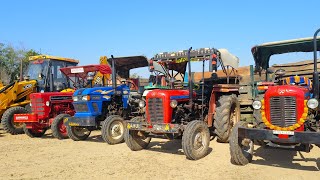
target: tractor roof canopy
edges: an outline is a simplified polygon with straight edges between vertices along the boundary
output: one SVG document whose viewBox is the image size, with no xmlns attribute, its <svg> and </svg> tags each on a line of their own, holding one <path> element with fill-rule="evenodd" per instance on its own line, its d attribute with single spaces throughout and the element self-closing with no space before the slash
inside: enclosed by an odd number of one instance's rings
<svg viewBox="0 0 320 180">
<path fill-rule="evenodd" d="M 144 56 L 130 56 L 126 57 L 116 57 L 114 58 L 116 71 L 119 76 L 123 78 L 129 78 L 129 74 L 131 69 L 143 67 L 147 67 L 148 65 L 148 59 Z M 109 64 L 112 64 L 111 59 L 111 58 L 107 60 Z"/>
<path fill-rule="evenodd" d="M 184 51 L 172 52 L 164 52 L 156 54 L 151 60 L 155 61 L 162 65 L 166 66 L 167 69 L 176 71 L 179 73 L 185 73 L 187 64 L 188 62 L 187 56 L 188 50 L 182 50 Z M 191 61 L 199 61 L 208 60 L 212 58 L 212 55 L 217 53 L 218 52 L 216 49 L 212 48 L 199 48 L 201 49 L 191 50 L 190 55 Z"/>
<path fill-rule="evenodd" d="M 47 59 L 56 60 L 69 62 L 78 64 L 79 62 L 78 60 L 67 58 L 54 56 L 46 55 L 39 55 L 35 56 L 30 56 L 29 59 L 30 61 L 41 60 Z"/>
<path fill-rule="evenodd" d="M 313 43 L 313 39 L 314 38 L 310 37 L 309 38 L 305 38 L 289 40 L 280 41 L 261 44 L 261 45 L 254 46 L 251 50 L 252 53 L 254 58 L 255 64 L 256 69 L 265 69 L 269 68 L 269 61 L 271 56 L 277 54 L 281 54 L 293 52 L 311 52 L 314 50 Z M 319 43 L 320 41 L 320 37 L 317 38 L 317 43 Z M 320 50 L 320 46 L 318 46 L 318 51 Z"/>
<path fill-rule="evenodd" d="M 61 68 L 60 67 L 60 71 L 68 77 L 74 77 L 76 76 L 84 79 L 86 78 L 88 73 L 91 72 L 99 72 L 102 74 L 111 74 L 112 72 L 112 71 L 109 65 L 87 65 L 83 66 L 72 66 Z"/>
</svg>

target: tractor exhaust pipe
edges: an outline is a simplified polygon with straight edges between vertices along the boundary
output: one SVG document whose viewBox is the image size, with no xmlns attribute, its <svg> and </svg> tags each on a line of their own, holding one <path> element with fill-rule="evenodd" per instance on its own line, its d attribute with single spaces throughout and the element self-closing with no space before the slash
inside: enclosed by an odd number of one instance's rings
<svg viewBox="0 0 320 180">
<path fill-rule="evenodd" d="M 50 92 L 54 92 L 54 76 L 52 72 L 52 70 L 50 67 L 50 73 L 49 82 L 49 86 Z"/>
<path fill-rule="evenodd" d="M 319 72 L 317 70 L 317 48 L 318 50 L 317 45 L 317 36 L 320 31 L 320 29 L 318 29 L 315 33 L 313 38 L 314 48 L 314 64 L 313 81 L 313 88 L 314 98 L 319 99 Z"/>
<path fill-rule="evenodd" d="M 188 50 L 187 58 L 188 62 L 188 76 L 189 92 L 189 101 L 190 109 L 192 109 L 193 97 L 193 88 L 191 73 L 191 60 L 190 55 L 192 48 L 191 46 Z"/>
<path fill-rule="evenodd" d="M 117 84 L 116 79 L 116 73 L 115 62 L 114 57 L 115 56 L 111 55 L 112 65 L 112 87 L 114 90 L 115 92 Z"/>
</svg>

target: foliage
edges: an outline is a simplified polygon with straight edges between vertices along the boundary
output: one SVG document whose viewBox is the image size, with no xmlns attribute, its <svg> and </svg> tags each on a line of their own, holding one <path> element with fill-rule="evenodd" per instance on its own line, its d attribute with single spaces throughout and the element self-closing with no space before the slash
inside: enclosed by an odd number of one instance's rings
<svg viewBox="0 0 320 180">
<path fill-rule="evenodd" d="M 17 79 L 19 79 L 21 63 L 24 71 L 27 68 L 29 56 L 38 55 L 39 53 L 32 49 L 28 50 L 21 48 L 16 48 L 10 45 L 7 45 L 3 43 L 0 43 L 0 79 L 3 83 L 4 84 L 8 84 L 13 81 Z"/>
</svg>

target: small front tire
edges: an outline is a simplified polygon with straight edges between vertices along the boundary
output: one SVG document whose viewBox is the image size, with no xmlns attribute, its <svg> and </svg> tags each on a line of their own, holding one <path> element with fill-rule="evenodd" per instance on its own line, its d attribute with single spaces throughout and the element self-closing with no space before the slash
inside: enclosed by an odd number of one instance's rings
<svg viewBox="0 0 320 180">
<path fill-rule="evenodd" d="M 148 134 L 142 131 L 132 130 L 128 130 L 130 129 L 125 128 L 124 134 L 124 138 L 127 145 L 132 151 L 138 151 L 147 148 L 151 140 L 151 137 L 148 137 Z M 136 117 L 131 120 L 131 121 L 136 122 L 142 122 L 143 120 L 143 118 L 141 117 Z"/>
<path fill-rule="evenodd" d="M 26 126 L 26 124 L 23 125 L 23 130 L 26 135 L 32 138 L 37 138 L 41 137 L 45 134 L 46 130 L 47 129 L 28 129 Z"/>
<path fill-rule="evenodd" d="M 75 141 L 79 141 L 86 140 L 89 136 L 91 132 L 91 131 L 84 127 L 71 126 L 67 125 L 67 133 L 69 137 L 70 138 Z"/>
<path fill-rule="evenodd" d="M 118 144 L 124 142 L 124 130 L 125 126 L 124 124 L 124 120 L 121 116 L 113 115 L 114 116 L 110 116 L 103 121 L 101 132 L 102 132 L 102 137 L 104 141 L 111 145 Z"/>
<path fill-rule="evenodd" d="M 65 119 L 63 118 L 70 117 L 70 115 L 68 114 L 59 114 L 59 115 L 55 117 L 51 125 L 52 135 L 56 138 L 62 140 L 60 139 L 64 139 L 68 138 L 67 130 L 65 125 L 64 124 L 63 120 Z"/>
<path fill-rule="evenodd" d="M 241 122 L 236 123 L 231 133 L 229 144 L 230 145 L 230 149 L 231 161 L 233 164 L 240 165 L 245 165 L 251 162 L 252 160 L 253 155 L 254 145 L 253 141 L 249 139 L 243 139 L 239 138 L 238 133 L 238 128 L 241 127 L 248 127 L 248 123 L 243 121 L 239 121 Z"/>
<path fill-rule="evenodd" d="M 182 148 L 184 152 L 188 159 L 193 160 L 197 160 L 202 158 L 208 154 L 210 139 L 210 134 L 209 129 L 206 123 L 202 121 L 194 120 L 196 121 L 191 121 L 186 127 L 182 137 Z"/>
</svg>

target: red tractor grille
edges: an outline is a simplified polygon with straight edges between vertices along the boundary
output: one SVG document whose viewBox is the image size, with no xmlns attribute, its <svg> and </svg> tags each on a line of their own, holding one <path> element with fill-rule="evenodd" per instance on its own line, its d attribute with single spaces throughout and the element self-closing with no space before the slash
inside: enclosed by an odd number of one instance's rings
<svg viewBox="0 0 320 180">
<path fill-rule="evenodd" d="M 275 97 L 271 97 L 270 100 L 270 112 L 271 124 L 282 127 L 287 127 L 295 124 L 297 120 L 296 107 L 296 97 L 290 96 L 279 96 Z"/>
<path fill-rule="evenodd" d="M 39 115 L 44 115 L 44 110 L 45 110 L 44 108 L 45 104 L 43 103 L 43 99 L 41 98 L 32 98 L 31 101 L 31 108 L 33 113 L 35 113 Z"/>
<path fill-rule="evenodd" d="M 163 102 L 161 98 L 149 98 L 148 101 L 148 112 L 150 119 L 151 122 L 154 123 L 161 123 L 165 122 L 162 120 L 164 119 L 163 112 L 164 107 L 163 106 Z"/>
</svg>

